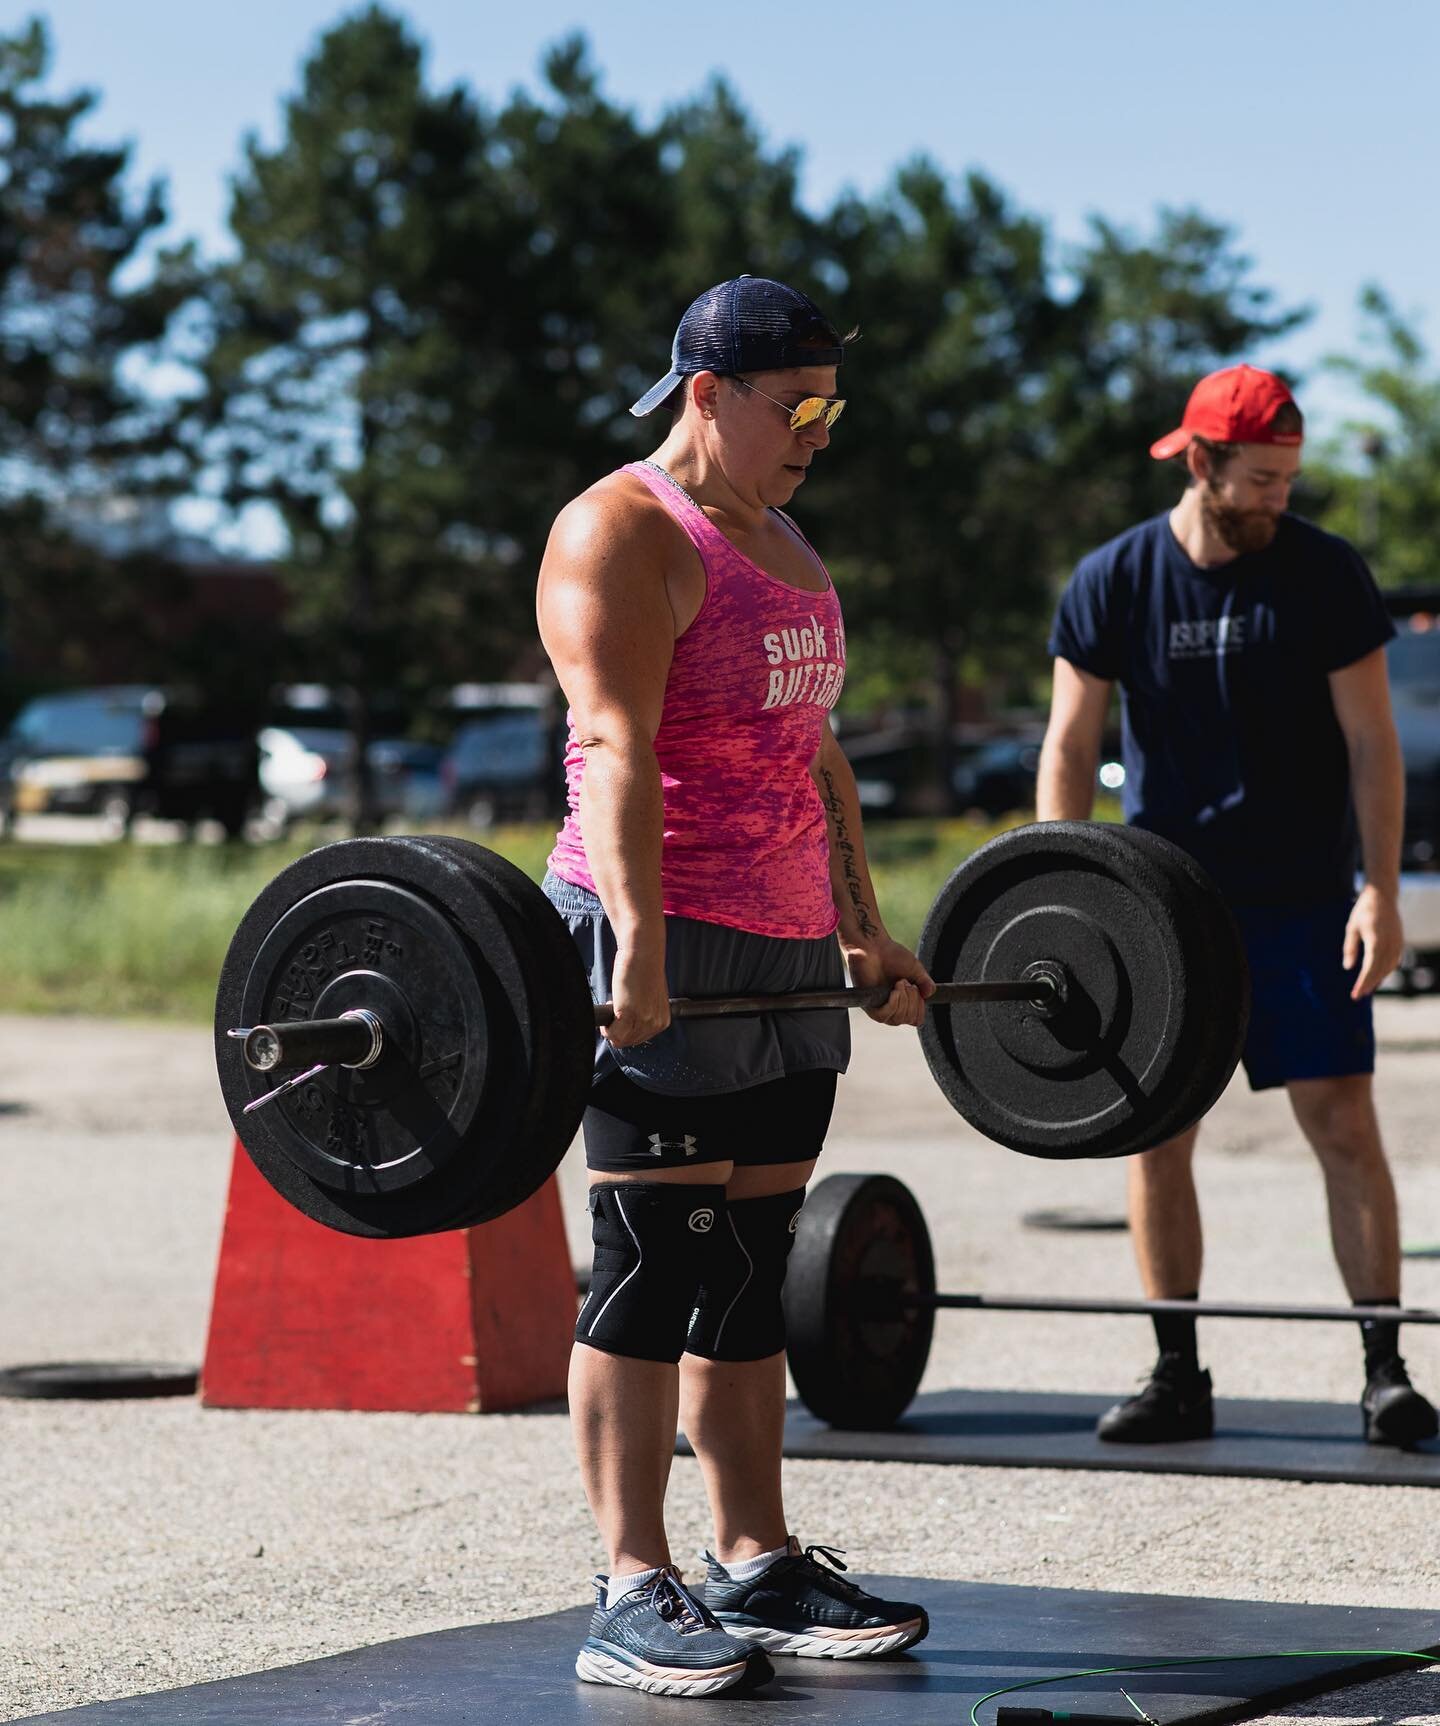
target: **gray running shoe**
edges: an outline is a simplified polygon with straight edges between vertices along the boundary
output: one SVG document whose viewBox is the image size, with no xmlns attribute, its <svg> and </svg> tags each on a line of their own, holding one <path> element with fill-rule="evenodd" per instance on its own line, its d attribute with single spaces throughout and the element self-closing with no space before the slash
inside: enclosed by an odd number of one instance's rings
<svg viewBox="0 0 1440 1726">
<path fill-rule="evenodd" d="M 596 1576 L 597 1604 L 587 1637 L 576 1660 L 576 1673 L 584 1681 L 621 1686 L 661 1695 L 702 1696 L 758 1685 L 773 1677 L 773 1669 L 763 1652 L 725 1632 L 700 1600 L 683 1584 L 674 1569 L 667 1569 L 606 1607 L 607 1577 Z"/>
<path fill-rule="evenodd" d="M 837 1573 L 845 1569 L 837 1550 L 815 1545 L 804 1548 L 791 1536 L 787 1553 L 754 1578 L 738 1581 L 707 1551 L 706 1604 L 726 1630 L 774 1653 L 834 1659 L 872 1658 L 896 1653 L 922 1640 L 929 1630 L 928 1616 L 920 1606 L 878 1599 Z"/>
</svg>

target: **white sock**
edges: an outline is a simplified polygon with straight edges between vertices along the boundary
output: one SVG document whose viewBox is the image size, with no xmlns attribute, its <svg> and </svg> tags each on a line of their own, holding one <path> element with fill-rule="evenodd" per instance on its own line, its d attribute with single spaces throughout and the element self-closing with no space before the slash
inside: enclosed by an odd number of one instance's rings
<svg viewBox="0 0 1440 1726">
<path fill-rule="evenodd" d="M 737 1563 L 728 1564 L 723 1567 L 732 1579 L 744 1581 L 756 1578 L 773 1564 L 788 1554 L 790 1549 L 788 1542 L 780 1548 L 761 1554 L 752 1559 Z"/>
<path fill-rule="evenodd" d="M 605 1605 L 606 1609 L 615 1604 L 621 1597 L 653 1580 L 661 1573 L 661 1566 L 623 1575 L 612 1576 L 607 1583 Z"/>
</svg>

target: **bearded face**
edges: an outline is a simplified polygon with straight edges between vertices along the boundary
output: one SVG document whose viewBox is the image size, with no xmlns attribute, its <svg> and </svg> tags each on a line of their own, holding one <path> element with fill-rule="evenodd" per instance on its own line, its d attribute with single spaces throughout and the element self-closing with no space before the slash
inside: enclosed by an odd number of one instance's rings
<svg viewBox="0 0 1440 1726">
<path fill-rule="evenodd" d="M 1201 489 L 1201 506 L 1207 520 L 1214 532 L 1229 549 L 1238 555 L 1264 550 L 1276 536 L 1281 511 L 1267 508 L 1242 508 L 1227 496 L 1228 489 L 1211 480 L 1206 480 Z"/>
<path fill-rule="evenodd" d="M 1237 445 L 1224 452 L 1202 445 L 1191 457 L 1193 482 L 1197 486 L 1200 506 L 1208 531 L 1234 555 L 1263 551 L 1274 540 L 1282 515 L 1288 506 L 1290 489 L 1299 471 L 1301 451 L 1298 445 Z"/>
</svg>

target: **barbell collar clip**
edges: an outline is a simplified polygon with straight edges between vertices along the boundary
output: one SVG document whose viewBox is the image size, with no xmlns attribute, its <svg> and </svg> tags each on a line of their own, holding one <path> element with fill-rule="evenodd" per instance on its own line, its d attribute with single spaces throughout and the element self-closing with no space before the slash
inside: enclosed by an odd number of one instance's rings
<svg viewBox="0 0 1440 1726">
<path fill-rule="evenodd" d="M 329 1069 L 332 1063 L 320 1062 L 303 1072 L 290 1078 L 274 1089 L 244 1106 L 241 1114 L 248 1116 L 290 1092 L 304 1085 Z"/>
</svg>

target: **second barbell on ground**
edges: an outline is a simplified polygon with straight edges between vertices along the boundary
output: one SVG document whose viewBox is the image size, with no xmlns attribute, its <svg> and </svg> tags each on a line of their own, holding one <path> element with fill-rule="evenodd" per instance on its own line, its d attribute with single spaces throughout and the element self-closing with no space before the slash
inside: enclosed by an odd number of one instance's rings
<svg viewBox="0 0 1440 1726">
<path fill-rule="evenodd" d="M 847 1174 L 825 1178 L 811 1192 L 800 1215 L 785 1293 L 788 1362 L 801 1400 L 812 1413 L 832 1426 L 869 1431 L 891 1427 L 901 1416 L 916 1394 L 931 1350 L 935 1313 L 944 1310 L 1122 1315 L 1189 1314 L 1198 1318 L 1355 1323 L 1371 1317 L 1393 1323 L 1440 1324 L 1440 1312 L 1409 1308 L 1088 1298 L 1063 1295 L 1003 1295 L 937 1292 L 931 1237 L 918 1201 L 902 1182 L 885 1174 Z"/>
</svg>

